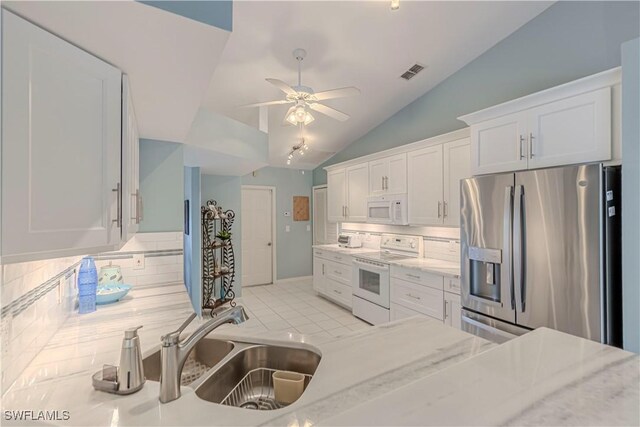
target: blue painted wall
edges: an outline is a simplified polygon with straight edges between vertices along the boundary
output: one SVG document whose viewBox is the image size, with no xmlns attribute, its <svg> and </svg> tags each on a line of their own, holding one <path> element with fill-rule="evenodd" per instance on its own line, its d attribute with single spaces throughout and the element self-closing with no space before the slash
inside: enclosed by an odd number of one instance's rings
<svg viewBox="0 0 640 427">
<path fill-rule="evenodd" d="M 233 237 L 237 271 L 236 280 L 236 289 L 241 289 L 241 273 L 243 266 L 241 253 L 241 191 L 242 185 L 259 185 L 276 187 L 276 236 L 277 280 L 295 277 L 312 275 L 312 232 L 306 229 L 307 225 L 311 225 L 311 221 L 293 221 L 293 217 L 284 217 L 284 211 L 292 212 L 293 206 L 293 196 L 306 196 L 311 197 L 312 183 L 312 175 L 308 170 L 304 175 L 299 170 L 280 168 L 267 167 L 256 171 L 256 177 L 251 174 L 240 177 L 202 175 L 202 202 L 211 199 L 215 199 L 226 209 L 233 209 L 236 213 L 236 220 L 233 227 Z M 285 225 L 290 225 L 291 232 L 285 232 Z"/>
<path fill-rule="evenodd" d="M 200 169 L 197 167 L 184 167 L 184 200 L 189 202 L 189 211 L 188 234 L 186 228 L 183 236 L 184 278 L 184 283 L 195 311 L 198 315 L 202 314 L 202 289 L 201 272 L 202 268 L 201 243 L 200 200 L 201 184 Z"/>
<path fill-rule="evenodd" d="M 640 38 L 622 44 L 622 64 L 623 68 L 622 97 L 622 112 L 623 200 L 622 210 L 623 232 L 623 306 L 624 348 L 631 351 L 640 352 L 640 224 L 638 218 L 640 218 L 640 69 Z"/>
<path fill-rule="evenodd" d="M 143 201 L 143 219 L 140 224 L 139 232 L 183 231 L 184 170 L 182 144 L 170 142 L 140 139 L 140 190 Z"/>
<path fill-rule="evenodd" d="M 224 210 L 233 210 L 236 214 L 236 218 L 232 227 L 232 239 L 234 250 L 236 275 L 235 276 L 234 287 L 237 296 L 241 296 L 242 262 L 241 229 L 241 177 L 227 176 L 201 175 L 201 204 L 212 199 L 217 201 L 219 206 L 222 206 Z"/>
<path fill-rule="evenodd" d="M 307 226 L 311 225 L 311 221 L 293 221 L 293 216 L 285 217 L 283 212 L 287 211 L 292 213 L 293 207 L 293 196 L 308 196 L 311 201 L 312 183 L 312 174 L 309 170 L 302 174 L 300 170 L 283 168 L 268 167 L 255 171 L 255 177 L 251 174 L 242 177 L 242 185 L 259 185 L 276 187 L 276 225 L 277 279 L 281 280 L 294 277 L 307 276 L 312 274 L 312 232 L 307 230 Z M 290 226 L 290 232 L 285 231 L 286 225 Z"/>
<path fill-rule="evenodd" d="M 464 123 L 458 120 L 458 116 L 618 66 L 621 62 L 620 44 L 640 35 L 640 2 L 571 2 L 565 1 L 556 3 L 518 30 L 361 138 L 314 170 L 314 185 L 326 183 L 326 174 L 322 167 L 386 149 L 420 140 L 465 127 Z"/>
<path fill-rule="evenodd" d="M 185 0 L 159 0 L 153 1 L 137 0 L 141 3 L 183 16 L 208 25 L 214 26 L 227 31 L 232 31 L 233 13 L 233 4 L 231 0 L 199 0 L 195 1 Z"/>
</svg>

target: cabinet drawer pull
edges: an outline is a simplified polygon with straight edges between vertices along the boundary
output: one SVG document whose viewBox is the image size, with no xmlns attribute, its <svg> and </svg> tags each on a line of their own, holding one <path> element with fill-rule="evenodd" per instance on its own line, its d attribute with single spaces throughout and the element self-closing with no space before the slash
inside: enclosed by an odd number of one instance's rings
<svg viewBox="0 0 640 427">
<path fill-rule="evenodd" d="M 407 293 L 406 296 L 413 299 L 420 300 L 422 299 L 418 296 L 414 296 L 413 294 L 409 293 Z"/>
<path fill-rule="evenodd" d="M 335 270 L 334 269 L 334 273 L 338 275 L 342 275 L 342 272 Z"/>
<path fill-rule="evenodd" d="M 338 294 L 341 295 L 342 295 L 342 292 L 335 289 L 333 289 L 333 292 Z"/>
<path fill-rule="evenodd" d="M 421 276 L 415 275 L 414 274 L 406 273 L 406 276 L 409 277 L 416 279 L 421 279 Z"/>
</svg>

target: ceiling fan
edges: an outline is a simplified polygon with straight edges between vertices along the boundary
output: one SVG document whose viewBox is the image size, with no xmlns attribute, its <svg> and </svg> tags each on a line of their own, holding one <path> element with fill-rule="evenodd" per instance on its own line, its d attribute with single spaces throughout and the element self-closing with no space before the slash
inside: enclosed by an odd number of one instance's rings
<svg viewBox="0 0 640 427">
<path fill-rule="evenodd" d="M 302 124 L 307 125 L 315 119 L 308 110 L 311 109 L 334 119 L 341 121 L 345 121 L 351 117 L 347 114 L 317 102 L 326 100 L 357 95 L 361 92 L 357 87 L 349 87 L 334 89 L 316 93 L 310 87 L 301 85 L 301 62 L 306 56 L 306 51 L 303 49 L 295 49 L 292 54 L 298 62 L 298 84 L 293 87 L 278 79 L 269 78 L 265 79 L 286 94 L 285 99 L 257 103 L 241 106 L 244 107 L 257 107 L 273 105 L 290 104 L 294 104 L 287 112 L 284 119 L 284 124 L 298 125 Z"/>
</svg>

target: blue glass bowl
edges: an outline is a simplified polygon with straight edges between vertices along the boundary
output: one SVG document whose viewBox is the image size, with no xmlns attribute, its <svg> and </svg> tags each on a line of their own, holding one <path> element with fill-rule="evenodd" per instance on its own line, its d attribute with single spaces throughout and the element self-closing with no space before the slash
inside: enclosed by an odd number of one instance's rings
<svg viewBox="0 0 640 427">
<path fill-rule="evenodd" d="M 96 295 L 96 304 L 106 304 L 113 303 L 118 301 L 126 295 L 132 287 L 131 285 L 121 284 L 109 284 L 105 285 L 97 286 Z"/>
</svg>

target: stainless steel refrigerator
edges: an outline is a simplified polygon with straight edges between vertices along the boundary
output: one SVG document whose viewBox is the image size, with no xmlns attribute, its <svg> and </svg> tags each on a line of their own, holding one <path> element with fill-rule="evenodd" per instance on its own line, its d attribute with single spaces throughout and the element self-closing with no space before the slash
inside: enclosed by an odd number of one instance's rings
<svg viewBox="0 0 640 427">
<path fill-rule="evenodd" d="M 461 181 L 461 234 L 462 324 L 464 330 L 497 342 L 502 342 L 539 327 L 548 327 L 593 340 L 618 346 L 622 346 L 621 282 L 620 167 L 604 167 L 600 163 L 476 177 Z"/>
</svg>

